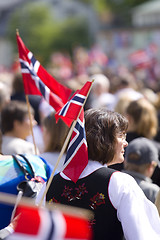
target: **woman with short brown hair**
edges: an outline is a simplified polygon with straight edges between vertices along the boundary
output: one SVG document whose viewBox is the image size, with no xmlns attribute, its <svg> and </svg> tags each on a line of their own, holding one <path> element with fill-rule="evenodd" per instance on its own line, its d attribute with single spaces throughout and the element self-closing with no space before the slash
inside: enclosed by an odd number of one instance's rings
<svg viewBox="0 0 160 240">
<path fill-rule="evenodd" d="M 89 162 L 76 183 L 72 181 L 62 172 L 55 175 L 49 188 L 46 199 L 51 203 L 56 202 L 63 204 L 89 209 L 94 212 L 94 218 L 90 223 L 90 227 L 93 227 L 94 240 L 111 240 L 115 239 L 122 240 L 124 235 L 126 240 L 148 240 L 152 239 L 156 240 L 160 239 L 160 221 L 157 209 L 154 204 L 149 201 L 135 181 L 130 175 L 108 168 L 108 166 L 117 163 L 122 163 L 124 160 L 124 149 L 128 144 L 125 138 L 128 124 L 127 119 L 118 113 L 105 110 L 106 109 L 90 109 L 85 112 L 85 118 L 86 136 L 88 147 Z M 78 160 L 77 164 L 80 164 L 81 159 Z"/>
</svg>

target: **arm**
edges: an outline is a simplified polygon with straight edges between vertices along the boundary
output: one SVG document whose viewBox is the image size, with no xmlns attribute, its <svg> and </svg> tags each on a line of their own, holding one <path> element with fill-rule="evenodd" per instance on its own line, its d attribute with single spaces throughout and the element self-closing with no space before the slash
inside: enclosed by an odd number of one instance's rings
<svg viewBox="0 0 160 240">
<path fill-rule="evenodd" d="M 108 190 L 110 199 L 113 205 L 117 210 L 117 216 L 122 225 L 122 226 L 126 240 L 151 240 L 149 239 L 160 240 L 160 220 L 157 209 L 153 203 L 146 198 L 143 192 L 133 178 L 127 174 L 119 172 L 114 172 L 111 177 Z"/>
</svg>

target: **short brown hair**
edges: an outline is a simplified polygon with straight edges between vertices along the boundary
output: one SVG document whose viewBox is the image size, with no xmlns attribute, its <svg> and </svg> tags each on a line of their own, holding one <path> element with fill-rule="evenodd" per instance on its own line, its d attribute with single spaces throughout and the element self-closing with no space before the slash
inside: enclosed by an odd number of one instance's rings
<svg viewBox="0 0 160 240">
<path fill-rule="evenodd" d="M 26 115 L 29 115 L 28 110 L 28 108 L 27 103 L 21 101 L 15 100 L 8 102 L 2 109 L 1 114 L 1 129 L 3 134 L 7 134 L 6 133 L 13 130 L 14 126 L 14 122 L 17 121 L 21 122 L 21 124 L 24 120 Z M 34 111 L 32 107 L 30 105 L 31 114 L 35 115 L 34 114 Z"/>
<path fill-rule="evenodd" d="M 108 163 L 112 161 L 115 155 L 115 151 L 117 141 L 117 137 L 118 133 L 125 132 L 127 131 L 128 125 L 128 121 L 125 117 L 120 114 L 116 112 L 110 111 L 106 109 L 90 109 L 85 111 L 85 120 L 86 138 L 88 146 L 88 155 L 89 159 L 100 162 L 103 164 Z"/>
</svg>

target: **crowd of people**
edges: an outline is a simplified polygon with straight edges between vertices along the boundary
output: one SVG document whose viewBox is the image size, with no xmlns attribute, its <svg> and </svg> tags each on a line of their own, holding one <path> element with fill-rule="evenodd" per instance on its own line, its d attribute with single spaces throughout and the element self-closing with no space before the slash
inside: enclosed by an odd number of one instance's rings
<svg viewBox="0 0 160 240">
<path fill-rule="evenodd" d="M 59 203 L 74 207 L 89 210 L 95 215 L 89 221 L 88 229 L 92 229 L 93 235 L 88 234 L 88 239 L 112 239 L 141 240 L 160 239 L 160 167 L 160 100 L 159 87 L 155 90 L 150 83 L 154 79 L 146 79 L 138 78 L 138 70 L 132 71 L 124 67 L 119 67 L 114 73 L 109 63 L 107 56 L 95 48 L 89 54 L 82 48 L 78 48 L 74 57 L 74 65 L 69 58 L 59 53 L 53 55 L 49 70 L 57 80 L 72 89 L 73 92 L 82 87 L 87 80 L 94 80 L 92 88 L 84 107 L 85 113 L 85 127 L 89 162 L 76 183 L 61 172 L 66 155 L 66 151 L 62 157 L 46 195 L 46 206 Z M 29 171 L 29 167 L 20 154 L 26 156 L 38 176 L 44 180 L 44 186 L 49 179 L 53 170 L 68 133 L 69 129 L 61 119 L 56 123 L 54 109 L 40 96 L 28 96 L 28 102 L 24 92 L 23 81 L 18 66 L 8 82 L 0 74 L 0 128 L 1 132 L 0 145 L 1 154 L 0 159 L 1 168 L 0 185 L 0 191 L 18 195 L 17 184 L 25 179 L 13 156 L 16 155 L 20 161 Z M 14 207 L 4 207 L 4 202 L 0 207 L 1 214 L 6 215 L 6 220 L 1 218 L 0 225 L 0 239 L 9 239 L 14 233 L 14 226 L 11 231 L 10 219 Z M 153 82 L 158 81 L 158 76 Z M 150 69 L 144 69 L 148 73 Z"/>
</svg>

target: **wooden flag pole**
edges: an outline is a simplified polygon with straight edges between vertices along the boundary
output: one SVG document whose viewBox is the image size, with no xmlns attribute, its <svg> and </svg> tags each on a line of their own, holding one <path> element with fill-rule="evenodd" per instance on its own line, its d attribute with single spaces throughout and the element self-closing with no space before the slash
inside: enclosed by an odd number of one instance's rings
<svg viewBox="0 0 160 240">
<path fill-rule="evenodd" d="M 37 155 L 37 149 L 34 136 L 33 131 L 32 119 L 31 115 L 30 106 L 28 95 L 24 95 L 26 96 L 26 100 L 28 109 L 29 116 L 30 124 L 31 133 L 33 141 L 35 151 L 35 155 Z"/>
<path fill-rule="evenodd" d="M 16 33 L 19 37 L 19 31 L 20 30 L 16 29 Z"/>
<path fill-rule="evenodd" d="M 26 99 L 26 101 L 28 109 L 29 116 L 30 124 L 31 133 L 33 141 L 35 151 L 35 155 L 37 155 L 37 149 L 34 136 L 33 132 L 33 128 L 31 115 L 30 106 L 28 95 L 25 95 Z M 19 37 L 19 31 L 20 30 L 16 29 L 16 33 Z"/>
<path fill-rule="evenodd" d="M 82 110 L 84 106 L 89 94 L 94 80 L 92 80 L 92 83 L 88 92 L 85 99 L 84 103 L 82 105 L 76 120 L 73 123 L 71 127 L 64 143 L 58 158 L 54 168 L 50 177 L 46 186 L 46 188 L 40 201 L 39 206 L 42 206 L 43 201 L 45 196 L 46 195 L 48 190 L 53 178 L 58 165 L 64 153 L 69 141 L 72 134 L 74 128 L 76 124 Z M 68 165 L 71 160 L 68 163 L 67 166 Z M 66 165 L 64 166 L 65 168 L 66 166 Z"/>
</svg>

